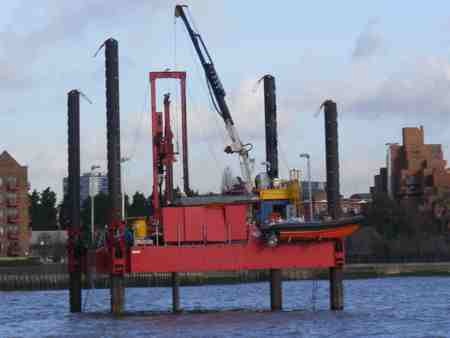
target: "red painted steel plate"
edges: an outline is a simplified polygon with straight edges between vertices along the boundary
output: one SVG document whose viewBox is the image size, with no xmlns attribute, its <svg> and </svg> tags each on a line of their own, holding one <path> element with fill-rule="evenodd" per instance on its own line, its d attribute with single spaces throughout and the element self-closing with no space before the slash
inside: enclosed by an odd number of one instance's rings
<svg viewBox="0 0 450 338">
<path fill-rule="evenodd" d="M 203 233 L 206 223 L 206 216 L 204 207 L 198 206 L 192 207 L 184 207 L 184 220 L 185 218 L 184 227 L 185 225 L 184 234 L 184 240 L 187 242 L 201 242 L 204 238 Z"/>
<path fill-rule="evenodd" d="M 184 208 L 172 207 L 165 207 L 167 208 L 162 208 L 164 237 L 166 242 L 176 242 L 184 240 Z"/>
<path fill-rule="evenodd" d="M 95 259 L 96 269 L 97 273 L 110 273 L 111 271 L 111 258 L 110 258 L 108 250 L 105 248 L 101 248 L 96 251 L 95 255 Z"/>
<path fill-rule="evenodd" d="M 217 207 L 204 207 L 206 218 L 206 237 L 208 242 L 226 242 L 228 237 L 228 233 L 225 222 L 225 211 L 223 206 Z"/>
<path fill-rule="evenodd" d="M 231 240 L 236 241 L 247 240 L 248 238 L 247 210 L 249 206 L 245 205 L 226 205 L 225 208 L 225 212 L 226 222 L 230 227 Z"/>
<path fill-rule="evenodd" d="M 245 244 L 222 244 L 190 246 L 140 247 L 131 248 L 130 267 L 130 272 L 195 272 L 263 269 L 280 268 L 323 268 L 335 266 L 336 262 L 334 241 L 327 241 L 296 244 L 283 244 L 274 248 L 270 248 L 259 242 L 252 241 Z"/>
</svg>

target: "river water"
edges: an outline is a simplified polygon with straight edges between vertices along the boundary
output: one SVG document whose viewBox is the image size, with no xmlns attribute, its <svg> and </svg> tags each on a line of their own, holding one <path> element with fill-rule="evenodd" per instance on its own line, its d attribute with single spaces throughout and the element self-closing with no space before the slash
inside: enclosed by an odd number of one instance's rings
<svg viewBox="0 0 450 338">
<path fill-rule="evenodd" d="M 269 313 L 270 300 L 268 283 L 259 283 L 235 285 L 213 285 L 181 288 L 181 302 L 184 312 L 178 315 L 171 314 L 171 290 L 167 288 L 131 288 L 126 290 L 126 316 L 116 319 L 109 314 L 109 290 L 86 290 L 83 295 L 85 314 L 70 314 L 68 310 L 68 291 L 0 292 L 0 337 L 215 337 L 450 337 L 450 278 L 443 277 L 397 278 L 371 279 L 345 281 L 345 310 L 341 312 L 328 311 L 328 282 L 320 281 L 315 288 L 312 281 L 283 282 L 284 312 Z"/>
</svg>

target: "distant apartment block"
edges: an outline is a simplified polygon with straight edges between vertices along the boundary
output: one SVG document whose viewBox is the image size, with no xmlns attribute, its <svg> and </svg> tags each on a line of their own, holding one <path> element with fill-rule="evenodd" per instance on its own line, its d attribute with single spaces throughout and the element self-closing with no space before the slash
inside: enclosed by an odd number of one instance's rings
<svg viewBox="0 0 450 338">
<path fill-rule="evenodd" d="M 312 208 L 314 217 L 326 216 L 328 212 L 328 207 L 326 187 L 326 182 L 320 181 L 311 181 L 311 187 L 313 204 Z M 360 194 L 354 194 L 347 198 L 343 198 L 342 195 L 340 201 L 343 214 L 359 214 L 364 212 L 372 201 L 370 193 L 362 193 Z M 304 212 L 306 217 L 309 218 L 309 202 L 308 181 L 301 181 L 302 196 L 304 203 Z"/>
<path fill-rule="evenodd" d="M 0 156 L 0 256 L 21 256 L 29 254 L 30 229 L 29 226 L 29 203 L 28 192 L 29 188 L 27 166 L 22 166 L 5 150 Z"/>
<path fill-rule="evenodd" d="M 312 196 L 313 196 L 317 193 L 326 191 L 326 182 L 322 181 L 311 181 L 311 186 Z M 309 185 L 308 181 L 301 181 L 301 185 L 302 199 L 305 201 L 309 200 Z"/>
<path fill-rule="evenodd" d="M 91 194 L 96 195 L 99 193 L 103 193 L 108 194 L 108 180 L 107 175 L 99 173 L 84 173 L 80 178 L 80 205 L 82 206 L 84 201 L 88 198 Z M 66 176 L 63 180 L 63 192 L 65 196 L 68 192 L 68 179 Z"/>
<path fill-rule="evenodd" d="M 372 196 L 368 193 L 359 193 L 357 194 L 353 194 L 348 198 L 344 198 L 342 195 L 340 201 L 341 210 L 344 215 L 356 215 L 365 212 L 372 201 Z M 313 195 L 313 209 L 314 217 L 323 216 L 328 215 L 328 206 L 327 195 L 326 191 L 316 191 Z M 309 203 L 305 203 L 306 207 L 305 210 L 308 217 L 309 217 L 308 204 Z"/>
<path fill-rule="evenodd" d="M 444 191 L 450 191 L 450 170 L 446 168 L 447 162 L 444 158 L 441 144 L 425 144 L 424 139 L 424 130 L 422 126 L 418 128 L 414 127 L 402 128 L 402 145 L 395 143 L 388 143 L 386 162 L 386 167 L 380 169 L 380 173 L 375 176 L 375 182 L 372 192 L 376 193 L 383 192 L 387 193 L 392 199 L 399 201 L 408 201 L 417 205 L 430 203 L 433 197 Z"/>
</svg>

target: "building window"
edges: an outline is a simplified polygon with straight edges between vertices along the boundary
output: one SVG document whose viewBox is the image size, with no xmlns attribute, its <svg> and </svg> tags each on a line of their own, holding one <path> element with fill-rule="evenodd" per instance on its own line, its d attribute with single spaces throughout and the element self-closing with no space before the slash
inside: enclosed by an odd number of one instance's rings
<svg viewBox="0 0 450 338">
<path fill-rule="evenodd" d="M 19 231 L 19 226 L 17 225 L 9 225 L 8 228 L 9 231 L 13 233 L 18 233 Z"/>
<path fill-rule="evenodd" d="M 17 195 L 14 193 L 8 193 L 7 196 L 8 201 L 13 202 L 11 203 L 16 203 L 17 201 Z"/>
<path fill-rule="evenodd" d="M 15 208 L 9 208 L 11 209 L 7 209 L 7 215 L 10 216 L 17 216 L 18 214 L 18 210 Z"/>
<path fill-rule="evenodd" d="M 7 178 L 7 182 L 9 187 L 14 188 L 18 187 L 17 186 L 17 178 L 13 176 L 11 176 Z"/>
</svg>

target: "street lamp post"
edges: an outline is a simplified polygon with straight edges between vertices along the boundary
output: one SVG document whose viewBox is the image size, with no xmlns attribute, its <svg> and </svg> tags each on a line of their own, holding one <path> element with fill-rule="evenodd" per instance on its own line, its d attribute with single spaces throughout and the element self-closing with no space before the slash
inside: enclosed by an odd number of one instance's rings
<svg viewBox="0 0 450 338">
<path fill-rule="evenodd" d="M 300 154 L 301 159 L 302 158 L 306 158 L 307 164 L 307 171 L 308 187 L 309 207 L 309 220 L 312 221 L 314 217 L 313 212 L 312 190 L 311 173 L 310 159 L 310 155 L 307 153 L 304 153 Z"/>
<path fill-rule="evenodd" d="M 122 211 L 121 215 L 122 217 L 122 221 L 125 221 L 125 181 L 123 173 L 124 173 L 123 164 L 129 161 L 131 159 L 127 157 L 122 157 L 120 162 L 121 164 L 121 179 L 122 203 Z"/>
<path fill-rule="evenodd" d="M 100 168 L 100 166 L 98 165 L 92 165 L 91 168 L 89 180 L 89 192 L 91 200 L 91 243 L 94 243 L 95 225 L 94 227 L 95 221 L 94 217 L 95 215 L 94 206 L 95 194 L 93 184 L 94 174 L 95 170 Z"/>
<path fill-rule="evenodd" d="M 45 243 L 42 239 L 40 242 L 41 253 L 40 251 L 41 255 L 41 260 L 45 262 L 46 260 L 44 247 Z"/>
</svg>

